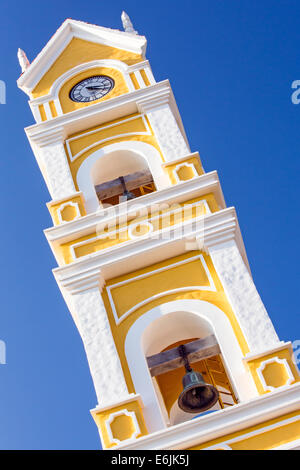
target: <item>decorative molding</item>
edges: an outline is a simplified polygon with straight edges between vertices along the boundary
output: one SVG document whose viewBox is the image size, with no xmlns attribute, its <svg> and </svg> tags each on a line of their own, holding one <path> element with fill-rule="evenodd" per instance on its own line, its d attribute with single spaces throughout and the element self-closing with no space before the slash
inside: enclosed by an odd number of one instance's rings
<svg viewBox="0 0 300 470">
<path fill-rule="evenodd" d="M 41 96 L 30 100 L 29 104 L 35 117 L 37 122 L 42 122 L 39 112 L 39 105 L 43 104 L 49 108 L 49 113 L 46 109 L 47 119 L 54 119 L 49 107 L 49 103 L 52 99 L 55 104 L 58 116 L 64 114 L 59 100 L 59 94 L 63 85 L 74 76 L 84 71 L 98 67 L 114 68 L 123 74 L 129 92 L 135 91 L 130 75 L 132 73 L 138 73 L 140 78 L 138 78 L 140 84 L 141 79 L 140 70 L 147 70 L 151 80 L 149 80 L 150 84 L 152 85 L 156 83 L 151 71 L 150 65 L 148 61 L 139 62 L 130 66 L 123 62 L 118 60 L 106 59 L 96 60 L 83 63 L 74 67 L 66 72 L 55 80 L 51 87 L 50 92 L 46 95 Z M 147 87 L 143 81 L 140 85 L 142 88 Z"/>
<path fill-rule="evenodd" d="M 78 191 L 76 191 L 70 196 L 64 197 L 59 199 L 48 201 L 50 202 L 46 203 L 47 207 L 49 208 L 54 205 L 62 203 L 67 202 L 71 199 L 79 196 L 82 197 L 84 197 L 83 196 L 82 192 Z"/>
<path fill-rule="evenodd" d="M 99 165 L 103 157 L 117 151 L 121 152 L 126 151 L 132 152 L 138 154 L 142 162 L 144 159 L 144 167 L 148 167 L 153 177 L 154 182 L 158 191 L 166 186 L 165 175 L 161 166 L 162 159 L 161 154 L 156 147 L 146 142 L 138 140 L 123 140 L 120 142 L 109 143 L 101 148 L 99 148 L 89 155 L 81 164 L 77 172 L 76 179 L 78 187 L 84 193 L 85 199 L 85 205 L 87 212 L 94 212 L 98 210 L 99 206 L 99 201 L 94 187 L 91 183 L 91 176 L 95 162 Z M 139 204 L 134 198 L 135 204 Z"/>
<path fill-rule="evenodd" d="M 284 444 L 272 449 L 273 450 L 300 450 L 300 439 L 296 439 L 296 440 L 291 441 L 285 444 Z"/>
<path fill-rule="evenodd" d="M 144 305 L 156 299 L 175 293 L 180 292 L 184 292 L 194 290 L 199 290 L 212 291 L 216 292 L 216 288 L 209 270 L 202 254 L 177 262 L 161 268 L 155 269 L 146 273 L 133 277 L 124 281 L 119 282 L 105 287 L 109 298 L 115 321 L 117 325 L 119 324 L 132 313 L 139 308 Z M 207 276 L 209 282 L 209 286 L 191 286 L 178 288 L 162 292 L 144 300 L 135 305 L 125 313 L 119 317 L 113 300 L 112 291 L 114 288 L 119 287 L 123 285 L 129 284 L 138 280 L 150 277 L 154 274 L 161 272 L 167 271 L 181 265 L 187 264 L 196 260 L 200 260 L 201 264 L 204 269 Z"/>
<path fill-rule="evenodd" d="M 104 278 L 112 278 L 126 273 L 143 267 L 186 252 L 186 240 L 192 237 L 200 237 L 206 243 L 218 245 L 229 239 L 237 239 L 238 248 L 243 254 L 244 248 L 239 235 L 239 231 L 236 220 L 236 214 L 234 208 L 228 208 L 206 216 L 204 226 L 196 232 L 195 231 L 193 220 L 185 224 L 185 235 L 180 237 L 176 236 L 176 230 L 170 230 L 170 235 L 169 239 L 159 240 L 155 237 L 155 233 L 147 237 L 138 239 L 133 242 L 119 244 L 106 251 L 102 250 L 62 267 L 56 268 L 53 271 L 59 285 L 63 287 L 68 280 L 72 280 L 75 276 L 78 280 L 83 274 L 85 277 L 88 272 L 92 273 L 98 269 L 102 274 Z M 74 222 L 69 223 L 58 227 L 66 227 Z"/>
<path fill-rule="evenodd" d="M 138 394 L 131 393 L 126 397 L 121 400 L 119 400 L 112 402 L 108 403 L 104 406 L 99 405 L 95 408 L 89 411 L 93 414 L 100 413 L 109 409 L 116 407 L 122 406 L 132 402 L 137 401 L 142 409 L 144 406 L 141 396 Z"/>
<path fill-rule="evenodd" d="M 194 157 L 198 159 L 200 165 L 201 161 L 200 156 L 198 151 L 196 151 L 188 154 L 182 157 L 175 159 L 174 159 L 171 161 L 165 162 L 161 165 L 165 168 L 166 166 L 166 168 L 172 165 L 177 164 L 183 163 L 187 161 L 188 159 L 192 159 Z M 206 174 L 210 174 L 211 172 L 209 173 L 204 173 Z M 198 173 L 197 176 L 199 176 Z"/>
<path fill-rule="evenodd" d="M 246 362 L 248 362 L 274 353 L 285 349 L 289 349 L 292 353 L 293 351 L 292 344 L 289 340 L 289 342 L 279 341 L 275 346 L 267 349 L 265 348 L 259 352 L 251 353 L 246 354 L 246 355 L 243 360 Z"/>
<path fill-rule="evenodd" d="M 239 442 L 268 432 L 286 425 L 291 424 L 300 420 L 300 416 L 294 416 L 294 417 L 280 421 L 274 424 L 262 427 L 253 431 L 242 434 L 238 437 L 223 441 L 218 444 L 203 448 L 200 450 L 213 450 L 222 449 L 233 450 L 230 446 L 231 444 Z"/>
<path fill-rule="evenodd" d="M 131 223 L 128 227 L 128 234 L 130 239 L 133 240 L 137 239 L 144 236 L 147 236 L 153 232 L 154 228 L 151 222 L 147 221 L 139 221 L 139 222 L 132 224 Z M 134 230 L 139 226 L 147 227 L 149 229 L 148 230 L 145 234 L 139 235 L 134 235 Z M 172 213 L 172 212 L 173 211 L 169 212 Z"/>
<path fill-rule="evenodd" d="M 47 120 L 52 119 L 52 114 L 50 108 L 49 102 L 45 102 L 44 105 L 44 107 L 46 115 Z"/>
<path fill-rule="evenodd" d="M 83 131 L 89 128 L 136 113 L 144 114 L 141 110 L 140 104 L 146 99 L 149 104 L 154 104 L 164 98 L 169 105 L 181 132 L 182 136 L 186 141 L 186 136 L 174 96 L 171 90 L 170 84 L 168 80 L 164 81 L 107 100 L 92 104 L 86 107 L 78 109 L 70 113 L 66 113 L 48 121 L 44 121 L 30 126 L 24 129 L 30 142 L 34 141 L 40 147 L 40 141 L 46 133 L 49 137 L 53 133 L 55 133 L 57 128 L 63 129 L 64 134 L 64 138 L 72 134 Z M 191 153 L 188 149 L 185 153 Z"/>
<path fill-rule="evenodd" d="M 65 83 L 74 76 L 75 76 L 84 71 L 98 67 L 110 68 L 114 68 L 120 71 L 124 76 L 126 83 L 130 92 L 134 90 L 134 88 L 130 86 L 129 75 L 130 66 L 123 62 L 119 60 L 105 59 L 100 59 L 91 61 L 82 63 L 70 69 L 58 78 L 51 86 L 50 93 L 46 96 L 34 99 L 32 102 L 38 102 L 38 100 L 49 99 L 54 96 L 58 97 L 60 90 Z"/>
<path fill-rule="evenodd" d="M 100 268 L 89 270 L 83 272 L 79 275 L 74 275 L 60 283 L 60 287 L 61 287 L 70 294 L 73 295 L 95 288 L 98 288 L 101 293 L 105 283 L 105 281 L 102 274 Z"/>
<path fill-rule="evenodd" d="M 152 136 L 151 130 L 146 119 L 144 115 L 139 115 L 137 116 L 131 117 L 123 120 L 116 123 L 110 124 L 94 130 L 80 134 L 66 140 L 66 145 L 68 152 L 69 157 L 72 163 L 74 161 L 84 153 L 93 148 L 104 142 L 110 141 L 121 137 L 125 137 L 135 135 L 145 135 Z M 80 139 L 81 137 L 97 133 L 110 128 L 117 127 L 121 124 L 140 119 L 142 119 L 143 123 L 145 127 L 146 131 L 142 132 L 137 131 L 128 133 L 123 133 L 105 138 L 101 139 L 78 152 L 77 154 L 73 155 L 70 146 L 70 142 Z"/>
<path fill-rule="evenodd" d="M 132 232 L 137 225 L 148 225 L 149 231 L 142 236 L 144 237 L 150 236 L 153 232 L 158 238 L 170 230 L 173 230 L 182 225 L 183 229 L 185 224 L 184 217 L 184 212 L 187 210 L 191 210 L 194 208 L 204 206 L 206 211 L 205 214 L 198 217 L 194 217 L 192 220 L 196 223 L 208 214 L 212 214 L 206 200 L 201 200 L 191 204 L 187 204 L 183 207 L 180 207 L 174 210 L 166 211 L 165 213 L 151 216 L 151 213 L 148 220 L 141 219 L 134 223 L 130 223 L 130 220 L 127 225 L 120 228 L 103 233 L 88 239 L 81 242 L 76 242 L 70 246 L 70 250 L 73 261 L 82 257 L 77 257 L 75 249 L 81 246 L 87 245 L 94 241 L 107 238 L 112 237 L 119 233 L 123 233 L 128 231 L 129 238 L 132 240 L 136 240 L 142 238 L 141 236 L 133 236 Z M 176 224 L 171 225 L 162 229 L 154 231 L 154 228 L 152 222 L 156 220 L 163 219 L 165 216 L 179 213 L 183 213 L 183 220 L 181 220 Z M 107 248 L 100 251 L 108 251 L 112 249 L 112 246 Z M 118 225 L 118 221 L 115 221 L 114 226 Z M 119 242 L 122 243 L 130 243 L 130 241 Z M 98 226 L 96 231 L 100 231 L 99 226 Z M 89 254 L 85 256 L 91 256 Z M 189 218 L 188 222 L 190 222 Z"/>
<path fill-rule="evenodd" d="M 136 53 L 144 56 L 146 48 L 146 38 L 142 36 L 132 34 L 108 28 L 102 27 L 70 19 L 66 19 L 43 49 L 17 81 L 19 87 L 29 95 L 32 90 L 74 37 L 89 41 L 96 43 L 107 45 Z"/>
<path fill-rule="evenodd" d="M 145 74 L 149 81 L 150 85 L 152 85 L 156 83 L 156 81 L 153 75 L 152 70 L 150 66 L 149 64 L 149 66 L 145 66 L 144 70 Z"/>
<path fill-rule="evenodd" d="M 193 163 L 184 162 L 177 165 L 176 166 L 173 170 L 173 173 L 177 183 L 181 183 L 185 181 L 186 180 L 181 180 L 178 175 L 178 171 L 179 169 L 184 167 L 191 168 L 193 172 L 194 175 L 193 178 L 199 176 Z"/>
<path fill-rule="evenodd" d="M 138 109 L 141 114 L 148 114 L 156 110 L 169 103 L 172 96 L 172 92 L 171 88 L 167 87 L 158 94 L 149 93 L 146 95 L 138 98 L 137 105 Z"/>
<path fill-rule="evenodd" d="M 114 226 L 122 223 L 124 219 L 128 221 L 136 217 L 136 211 L 135 207 L 138 199 L 136 199 L 114 207 L 113 214 L 111 209 L 101 209 L 94 213 L 86 215 L 85 217 L 71 222 L 66 226 L 62 226 L 52 227 L 45 230 L 45 234 L 50 244 L 59 242 L 60 244 L 67 240 L 79 238 L 82 233 L 91 233 L 97 229 L 101 230 L 105 227 L 110 225 Z M 144 196 L 142 200 L 145 212 L 150 213 L 152 206 L 164 204 L 166 200 L 170 204 L 182 203 L 193 198 L 200 197 L 211 192 L 213 193 L 221 209 L 226 208 L 217 173 L 218 172 L 214 171 L 202 175 L 193 180 L 189 180 L 179 185 L 173 185 L 168 187 Z"/>
<path fill-rule="evenodd" d="M 146 86 L 143 79 L 142 78 L 140 71 L 141 70 L 137 70 L 133 72 L 138 84 L 140 88 L 144 88 Z"/>
<path fill-rule="evenodd" d="M 260 366 L 256 369 L 256 371 L 258 375 L 264 390 L 267 391 L 273 391 L 279 388 L 284 387 L 288 385 L 291 385 L 295 380 L 295 378 L 286 359 L 279 359 L 277 356 L 261 362 Z M 263 374 L 263 371 L 267 365 L 272 363 L 276 363 L 284 365 L 285 368 L 288 376 L 286 383 L 281 386 L 277 387 L 273 387 L 273 386 L 267 384 L 265 378 Z"/>
<path fill-rule="evenodd" d="M 124 443 L 115 448 L 119 450 L 158 450 L 163 448 L 168 450 L 187 449 L 206 442 L 244 429 L 284 415 L 299 410 L 299 399 L 300 383 L 290 386 L 259 397 L 247 402 L 238 404 L 234 406 L 176 425 L 139 438 L 138 440 L 132 443 Z"/>
<path fill-rule="evenodd" d="M 63 220 L 62 216 L 62 212 L 64 208 L 70 206 L 75 208 L 76 210 L 76 215 L 72 220 L 78 219 L 81 215 L 78 203 L 77 203 L 71 201 L 67 202 L 66 202 L 60 206 L 57 210 L 57 215 L 59 220 L 61 224 L 67 223 L 69 221 Z"/>
<path fill-rule="evenodd" d="M 128 409 L 125 409 L 118 411 L 111 414 L 107 420 L 105 420 L 106 429 L 111 443 L 119 444 L 121 443 L 130 442 L 136 439 L 141 432 L 140 429 L 136 416 L 135 412 L 131 411 L 126 410 Z M 122 441 L 114 437 L 111 429 L 111 425 L 115 418 L 124 415 L 130 417 L 134 426 L 134 431 L 130 438 L 126 439 Z"/>
<path fill-rule="evenodd" d="M 40 148 L 45 147 L 49 145 L 58 143 L 63 144 L 65 138 L 65 134 L 63 126 L 56 126 L 55 128 L 50 131 L 45 129 L 42 129 L 38 132 L 32 135 L 30 138 L 31 143 L 38 146 Z M 48 121 L 44 121 L 43 123 L 44 123 Z"/>
</svg>

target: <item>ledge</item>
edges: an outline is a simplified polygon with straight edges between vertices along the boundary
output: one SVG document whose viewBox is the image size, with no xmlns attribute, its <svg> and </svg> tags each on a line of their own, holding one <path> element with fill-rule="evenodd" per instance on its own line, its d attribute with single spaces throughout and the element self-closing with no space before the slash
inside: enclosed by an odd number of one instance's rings
<svg viewBox="0 0 300 470">
<path fill-rule="evenodd" d="M 130 92 L 102 102 L 96 103 L 86 107 L 56 117 L 50 120 L 35 124 L 25 128 L 26 134 L 30 142 L 40 147 L 48 144 L 54 139 L 62 141 L 71 135 L 94 126 L 98 125 L 135 113 L 147 113 L 149 107 L 152 102 L 154 107 L 159 106 L 161 102 L 168 102 L 184 137 L 187 143 L 186 135 L 172 90 L 168 80 L 164 80 L 144 88 Z M 143 101 L 147 100 L 147 105 L 145 111 L 143 108 Z"/>
<path fill-rule="evenodd" d="M 141 408 L 145 408 L 141 397 L 140 394 L 136 394 L 132 393 L 132 394 L 128 395 L 128 397 L 120 400 L 120 401 L 111 402 L 102 407 L 102 406 L 99 405 L 95 407 L 96 408 L 90 410 L 91 414 L 101 413 L 101 412 L 117 407 L 125 405 L 134 401 L 138 401 L 139 405 L 140 404 Z"/>
<path fill-rule="evenodd" d="M 99 279 L 106 280 L 150 265 L 186 252 L 186 240 L 204 241 L 204 247 L 210 247 L 226 243 L 231 240 L 235 240 L 246 265 L 248 267 L 246 255 L 234 207 L 228 208 L 201 218 L 204 222 L 195 227 L 195 220 L 190 220 L 182 225 L 185 235 L 176 233 L 177 227 L 168 228 L 168 239 L 157 238 L 158 232 L 143 238 L 130 241 L 105 249 L 84 257 L 67 265 L 54 269 L 53 273 L 61 290 L 67 289 L 71 293 L 77 293 L 93 286 L 99 285 Z"/>
<path fill-rule="evenodd" d="M 86 235 L 96 230 L 100 231 L 102 226 L 114 226 L 125 222 L 135 218 L 136 206 L 143 206 L 148 213 L 154 205 L 158 205 L 164 203 L 173 204 L 182 203 L 188 200 L 213 192 L 220 209 L 224 209 L 226 207 L 218 176 L 217 172 L 214 171 L 190 180 L 140 197 L 112 207 L 113 208 L 103 209 L 70 222 L 44 230 L 45 236 L 50 244 L 58 243 L 64 243 Z"/>
<path fill-rule="evenodd" d="M 186 449 L 221 437 L 242 430 L 295 411 L 299 410 L 299 405 L 300 383 L 298 383 L 260 397 L 254 399 L 246 403 L 237 404 L 231 408 L 227 408 L 205 416 L 180 424 L 171 427 L 137 439 L 128 443 L 120 444 L 112 449 L 115 450 L 153 450 L 166 449 L 171 450 L 182 449 Z"/>
<path fill-rule="evenodd" d="M 274 353 L 287 348 L 293 353 L 292 343 L 290 341 L 288 342 L 280 341 L 271 348 L 266 350 L 260 351 L 253 353 L 249 353 L 242 359 L 246 362 L 254 360 Z"/>
</svg>

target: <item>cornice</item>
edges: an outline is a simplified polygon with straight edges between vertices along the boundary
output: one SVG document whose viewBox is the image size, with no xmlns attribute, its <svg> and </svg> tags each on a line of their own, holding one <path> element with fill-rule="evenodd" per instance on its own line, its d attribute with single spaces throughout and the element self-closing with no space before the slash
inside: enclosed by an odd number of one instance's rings
<svg viewBox="0 0 300 470">
<path fill-rule="evenodd" d="M 56 126 L 50 132 L 47 130 L 42 130 L 38 133 L 37 134 L 33 134 L 30 138 L 30 143 L 36 145 L 41 148 L 46 146 L 51 145 L 54 143 L 63 143 L 65 135 L 65 132 L 64 127 L 60 125 L 61 126 Z"/>
<path fill-rule="evenodd" d="M 187 422 L 173 426 L 140 438 L 129 443 L 120 444 L 113 449 L 115 450 L 153 450 L 166 449 L 170 450 L 183 449 L 187 449 L 210 441 L 242 430 L 295 411 L 299 410 L 299 404 L 300 382 L 257 398 L 245 403 L 241 403 L 202 417 L 197 418 Z"/>
<path fill-rule="evenodd" d="M 83 271 L 79 274 L 75 274 L 66 279 L 58 286 L 62 289 L 63 293 L 67 292 L 71 294 L 75 294 L 92 289 L 99 288 L 101 292 L 105 284 L 105 281 L 99 268 L 100 267 L 96 267 L 96 268 Z"/>
<path fill-rule="evenodd" d="M 70 222 L 46 229 L 44 232 L 49 244 L 64 243 L 91 233 L 96 230 L 100 231 L 102 227 L 116 226 L 135 217 L 136 210 L 136 206 L 144 208 L 148 213 L 152 210 L 153 206 L 167 203 L 170 205 L 184 202 L 191 199 L 213 192 L 215 196 L 220 209 L 224 209 L 226 206 L 223 195 L 217 172 L 213 171 L 192 179 L 188 181 L 177 184 L 146 195 L 141 198 L 128 201 L 108 209 L 103 209 Z"/>
<path fill-rule="evenodd" d="M 138 112 L 146 112 L 168 102 L 184 137 L 186 137 L 175 99 L 168 79 L 147 87 L 127 93 L 123 95 L 76 110 L 54 118 L 50 120 L 35 124 L 25 128 L 26 134 L 30 142 L 34 142 L 38 146 L 44 145 L 48 138 L 51 139 L 52 134 L 56 133 L 58 128 L 62 132 L 61 137 L 62 141 L 72 134 L 82 131 L 94 126 Z"/>
<path fill-rule="evenodd" d="M 243 258 L 247 259 L 234 208 L 231 207 L 203 217 L 201 227 L 195 227 L 195 220 L 190 220 L 183 224 L 184 230 L 184 235 L 176 233 L 176 227 L 168 227 L 168 239 L 158 238 L 156 233 L 145 238 L 132 240 L 94 253 L 65 266 L 54 268 L 53 273 L 62 292 L 67 289 L 71 294 L 88 289 L 91 278 L 93 282 L 97 279 L 97 275 L 106 280 L 126 273 L 181 254 L 186 252 L 186 242 L 201 240 L 201 247 L 205 250 L 207 246 L 215 246 L 226 243 L 231 240 L 235 240 Z"/>
<path fill-rule="evenodd" d="M 272 348 L 267 349 L 253 353 L 249 353 L 245 356 L 243 360 L 246 362 L 252 361 L 261 357 L 272 354 L 285 349 L 289 349 L 292 355 L 293 353 L 293 349 L 292 344 L 289 340 L 288 342 L 280 341 L 277 345 Z"/>
<path fill-rule="evenodd" d="M 128 395 L 128 397 L 121 400 L 115 401 L 108 403 L 104 406 L 99 405 L 94 408 L 90 410 L 91 413 L 96 415 L 96 414 L 107 410 L 115 407 L 119 407 L 125 405 L 134 401 L 138 401 L 139 405 L 143 408 L 144 408 L 144 404 L 142 400 L 142 398 L 140 394 L 136 394 L 132 393 Z"/>
</svg>

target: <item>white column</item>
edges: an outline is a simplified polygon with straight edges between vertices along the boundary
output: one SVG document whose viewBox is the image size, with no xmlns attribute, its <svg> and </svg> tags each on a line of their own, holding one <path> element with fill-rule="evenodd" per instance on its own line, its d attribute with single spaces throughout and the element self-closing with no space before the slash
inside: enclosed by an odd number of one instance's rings
<svg viewBox="0 0 300 470">
<path fill-rule="evenodd" d="M 83 341 L 96 393 L 100 405 L 103 406 L 110 403 L 119 401 L 123 398 L 128 397 L 128 392 L 123 372 L 112 334 L 105 307 L 100 293 L 99 286 L 88 288 L 80 292 L 74 293 L 71 296 L 72 312 L 75 322 Z"/>
<path fill-rule="evenodd" d="M 48 189 L 53 200 L 59 199 L 73 195 L 76 191 L 64 147 L 63 129 L 56 129 L 55 132 L 42 133 L 30 139 L 33 144 L 33 149 L 39 165 L 46 182 Z"/>
<path fill-rule="evenodd" d="M 257 291 L 251 276 L 242 258 L 235 240 L 231 240 L 218 245 L 209 244 L 207 250 L 212 259 L 215 268 L 234 312 L 247 341 L 251 353 L 263 351 L 278 344 L 279 340 L 272 323 Z"/>
<path fill-rule="evenodd" d="M 156 101 L 150 98 L 139 101 L 138 104 L 139 110 L 143 113 L 147 115 L 151 126 L 157 139 L 163 154 L 166 161 L 171 161 L 190 154 L 190 149 L 178 125 L 169 103 L 169 95 L 158 97 Z"/>
</svg>

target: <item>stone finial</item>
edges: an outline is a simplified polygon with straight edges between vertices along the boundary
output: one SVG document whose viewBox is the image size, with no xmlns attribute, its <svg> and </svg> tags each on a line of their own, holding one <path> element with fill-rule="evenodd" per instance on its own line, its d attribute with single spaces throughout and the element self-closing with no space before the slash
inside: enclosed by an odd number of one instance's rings
<svg viewBox="0 0 300 470">
<path fill-rule="evenodd" d="M 126 32 L 134 34 L 138 34 L 138 33 L 135 29 L 134 31 L 133 25 L 128 15 L 124 10 L 121 15 L 121 18 L 124 30 Z"/>
<path fill-rule="evenodd" d="M 22 73 L 25 72 L 28 67 L 29 67 L 30 63 L 25 53 L 22 49 L 19 48 L 18 51 L 17 55 L 18 57 L 19 63 L 21 67 L 22 71 Z"/>
</svg>

